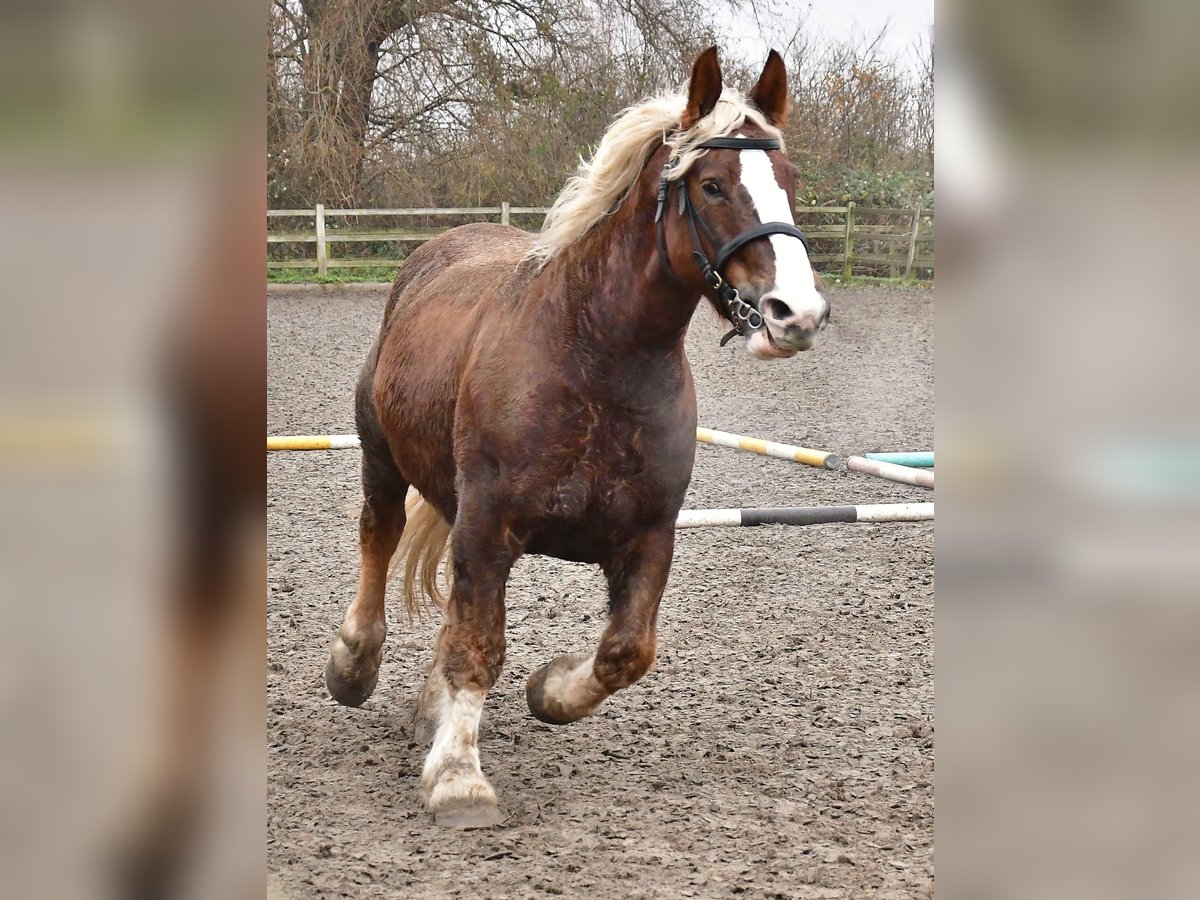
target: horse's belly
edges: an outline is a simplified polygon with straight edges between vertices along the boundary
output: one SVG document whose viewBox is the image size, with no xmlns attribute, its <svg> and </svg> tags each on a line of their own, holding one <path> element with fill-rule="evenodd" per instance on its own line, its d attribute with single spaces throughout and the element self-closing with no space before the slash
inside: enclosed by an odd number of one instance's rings
<svg viewBox="0 0 1200 900">
<path fill-rule="evenodd" d="M 609 556 L 610 548 L 602 548 L 590 541 L 574 539 L 570 536 L 557 532 L 538 536 L 530 542 L 528 553 L 547 556 L 567 561 L 594 564 L 600 564 Z"/>
<path fill-rule="evenodd" d="M 648 479 L 641 482 L 608 483 L 597 487 L 584 497 L 558 495 L 559 502 L 542 511 L 528 532 L 528 552 L 579 562 L 602 563 L 638 535 L 676 513 L 683 497 Z"/>
<path fill-rule="evenodd" d="M 627 541 L 631 534 L 628 530 L 606 522 L 574 523 L 555 522 L 538 529 L 530 537 L 526 552 L 549 556 L 569 561 L 599 564 L 610 558 L 615 547 Z"/>
</svg>

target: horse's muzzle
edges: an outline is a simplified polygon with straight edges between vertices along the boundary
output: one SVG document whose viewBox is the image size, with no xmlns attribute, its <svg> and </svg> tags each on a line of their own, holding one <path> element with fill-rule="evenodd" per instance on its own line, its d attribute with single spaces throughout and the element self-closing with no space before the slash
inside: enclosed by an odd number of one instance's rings
<svg viewBox="0 0 1200 900">
<path fill-rule="evenodd" d="M 813 343 L 812 338 L 802 340 L 786 339 L 787 343 L 780 343 L 775 338 L 767 325 L 750 333 L 746 339 L 746 347 L 751 356 L 759 359 L 788 358 L 794 356 L 798 352 L 809 349 Z"/>
<path fill-rule="evenodd" d="M 814 290 L 811 294 L 792 300 L 777 294 L 767 293 L 761 300 L 759 306 L 772 338 L 777 345 L 785 348 L 808 349 L 816 335 L 827 323 L 831 305 L 822 295 Z"/>
<path fill-rule="evenodd" d="M 759 332 L 748 336 L 747 346 L 750 353 L 759 358 L 789 357 L 798 352 L 810 349 L 814 344 L 816 336 L 826 325 L 830 310 L 829 302 L 819 293 L 814 292 L 801 300 L 790 302 L 777 294 L 768 293 L 762 297 L 758 304 L 764 320 L 764 326 Z"/>
</svg>

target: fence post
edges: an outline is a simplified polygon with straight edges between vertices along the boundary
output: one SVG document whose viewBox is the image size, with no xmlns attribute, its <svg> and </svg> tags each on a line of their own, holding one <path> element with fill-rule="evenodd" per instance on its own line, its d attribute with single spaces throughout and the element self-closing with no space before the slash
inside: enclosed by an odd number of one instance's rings
<svg viewBox="0 0 1200 900">
<path fill-rule="evenodd" d="M 325 229 L 324 208 L 322 203 L 316 203 L 315 210 L 316 254 L 318 277 L 326 277 L 327 267 L 327 253 Z"/>
<path fill-rule="evenodd" d="M 510 225 L 510 205 L 508 201 L 503 201 L 501 204 L 501 225 Z"/>
<path fill-rule="evenodd" d="M 855 219 L 855 201 L 849 201 L 847 205 L 844 255 L 842 277 L 848 279 L 852 277 L 854 240 L 853 235 Z"/>
<path fill-rule="evenodd" d="M 922 207 L 919 205 L 916 209 L 913 218 L 913 225 L 911 234 L 906 267 L 905 272 L 905 278 L 911 278 L 915 260 L 917 240 L 922 212 Z"/>
</svg>

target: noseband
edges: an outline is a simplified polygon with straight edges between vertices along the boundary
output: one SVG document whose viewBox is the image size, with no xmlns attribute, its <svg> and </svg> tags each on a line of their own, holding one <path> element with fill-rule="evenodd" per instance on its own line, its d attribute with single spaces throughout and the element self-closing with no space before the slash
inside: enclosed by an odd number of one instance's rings
<svg viewBox="0 0 1200 900">
<path fill-rule="evenodd" d="M 655 220 L 657 227 L 657 244 L 660 262 L 670 277 L 682 283 L 672 268 L 666 251 L 665 224 L 667 203 L 672 185 L 678 184 L 678 213 L 686 220 L 694 248 L 694 254 L 701 268 L 702 276 L 725 309 L 734 327 L 720 340 L 722 347 L 735 335 L 746 336 L 766 326 L 760 310 L 740 298 L 738 292 L 722 275 L 724 265 L 733 254 L 747 243 L 772 234 L 783 234 L 798 238 L 808 252 L 808 243 L 802 232 L 794 225 L 781 222 L 765 222 L 752 227 L 721 244 L 693 205 L 687 185 L 682 178 L 672 181 L 668 180 L 669 164 L 663 170 L 658 190 Z M 773 138 L 743 138 L 715 137 L 685 149 L 779 150 L 782 142 Z M 699 234 L 702 229 L 711 244 L 718 247 L 715 262 L 710 261 L 704 251 Z"/>
</svg>

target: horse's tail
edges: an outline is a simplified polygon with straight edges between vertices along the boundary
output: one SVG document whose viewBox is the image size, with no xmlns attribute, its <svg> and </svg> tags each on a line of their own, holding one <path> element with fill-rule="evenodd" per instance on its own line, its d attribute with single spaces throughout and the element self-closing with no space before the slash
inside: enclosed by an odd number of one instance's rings
<svg viewBox="0 0 1200 900">
<path fill-rule="evenodd" d="M 448 552 L 451 524 L 414 489 L 410 488 L 406 501 L 406 525 L 402 533 L 395 559 L 404 558 L 402 589 L 404 603 L 411 619 L 419 616 L 431 603 L 441 609 L 445 610 L 452 576 L 448 565 L 445 572 L 446 588 L 444 592 L 439 582 L 439 569 Z"/>
</svg>

